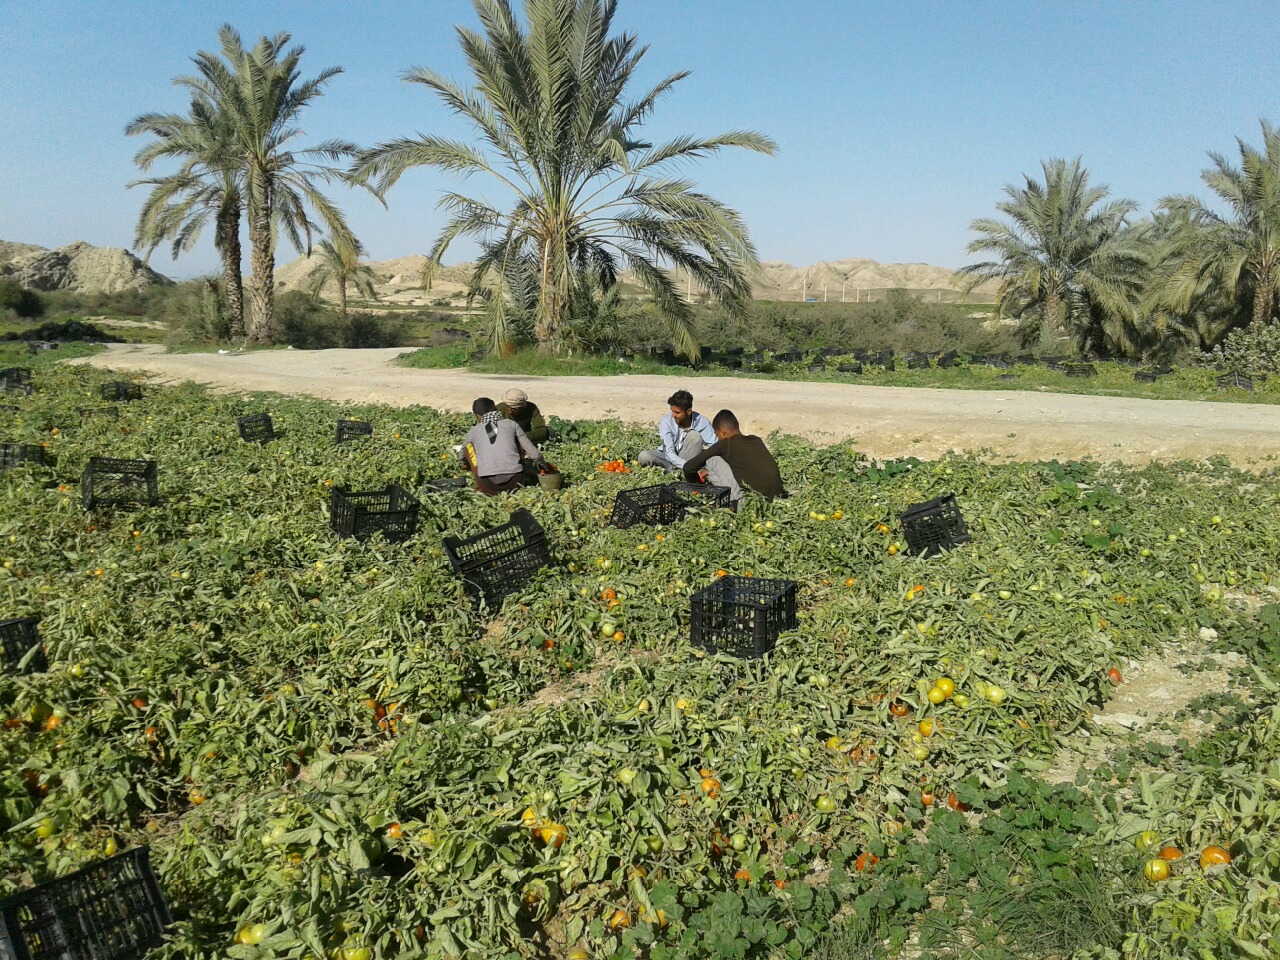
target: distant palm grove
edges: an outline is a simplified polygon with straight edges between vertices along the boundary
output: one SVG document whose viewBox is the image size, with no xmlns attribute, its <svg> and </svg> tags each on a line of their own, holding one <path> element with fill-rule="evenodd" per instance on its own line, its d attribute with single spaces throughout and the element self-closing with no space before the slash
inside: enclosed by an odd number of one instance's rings
<svg viewBox="0 0 1280 960">
<path fill-rule="evenodd" d="M 190 99 L 185 113 L 142 113 L 126 127 L 127 134 L 150 137 L 136 157 L 149 191 L 139 215 L 136 243 L 148 253 L 166 244 L 176 258 L 209 228 L 223 264 L 212 330 L 222 339 L 266 345 L 278 341 L 274 281 L 278 238 L 303 254 L 321 253 L 307 288 L 315 299 L 325 287 L 336 289 L 344 322 L 350 289 L 368 300 L 377 296 L 359 242 L 326 187 L 366 189 L 382 200 L 401 177 L 422 166 L 478 181 L 506 202 L 446 190 L 439 201 L 448 218 L 431 247 L 424 287 L 456 239 L 469 238 L 479 245 L 469 295 L 483 307 L 488 348 L 499 355 L 525 344 L 554 354 L 606 344 L 609 329 L 640 315 L 681 353 L 696 360 L 701 350 L 690 292 L 725 316 L 724 329 L 740 328 L 749 310 L 756 251 L 741 215 L 671 168 L 733 147 L 770 155 L 778 148 L 766 135 L 742 130 L 649 142 L 642 129 L 659 102 L 687 73 L 676 71 L 648 90 L 635 89 L 635 72 L 647 49 L 631 34 L 612 34 L 616 0 L 543 0 L 525 3 L 522 18 L 507 0 L 474 0 L 482 29 L 455 28 L 471 77 L 467 85 L 420 67 L 401 78 L 425 88 L 475 129 L 469 141 L 420 133 L 365 147 L 341 140 L 302 144 L 302 114 L 342 72 L 335 66 L 304 80 L 300 66 L 304 50 L 284 34 L 261 38 L 249 49 L 229 25 L 219 31 L 220 53 L 197 53 L 194 73 L 174 80 Z M 1044 352 L 1165 359 L 1212 350 L 1231 338 L 1273 343 L 1280 279 L 1280 132 L 1262 120 L 1260 146 L 1240 138 L 1231 154 L 1209 153 L 1205 197 L 1168 195 L 1149 216 L 1094 182 L 1079 158 L 1045 160 L 1040 171 L 1006 187 L 995 217 L 974 220 L 970 252 L 980 259 L 961 270 L 972 282 L 996 281 L 998 316 L 1015 322 L 1020 344 Z M 624 303 L 619 282 L 624 271 L 641 295 Z M 242 281 L 242 233 L 247 237 L 251 275 Z M 152 166 L 163 160 L 177 168 L 152 176 Z"/>
</svg>

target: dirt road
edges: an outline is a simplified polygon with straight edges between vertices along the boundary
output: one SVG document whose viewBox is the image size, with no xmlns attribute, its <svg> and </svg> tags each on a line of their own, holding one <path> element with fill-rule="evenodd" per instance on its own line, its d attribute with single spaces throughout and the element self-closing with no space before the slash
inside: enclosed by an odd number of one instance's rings
<svg viewBox="0 0 1280 960">
<path fill-rule="evenodd" d="M 427 406 L 454 411 L 467 409 L 477 395 L 499 398 L 509 386 L 520 385 L 546 412 L 569 419 L 590 418 L 654 424 L 665 410 L 665 399 L 681 385 L 693 391 L 697 408 L 708 415 L 725 406 L 736 411 L 746 431 L 766 435 L 775 429 L 827 442 L 847 438 L 873 457 L 934 456 L 948 450 L 988 450 L 998 456 L 1035 459 L 1091 457 L 1140 463 L 1153 459 L 1197 459 L 1220 454 L 1243 466 L 1280 452 L 1280 405 L 1145 400 L 1017 391 L 970 391 L 720 378 L 661 376 L 576 377 L 513 377 L 478 374 L 463 370 L 417 370 L 393 364 L 402 349 L 257 352 L 243 355 L 167 354 L 162 346 L 121 344 L 85 361 L 99 367 L 151 373 L 156 382 L 191 380 L 229 391 L 255 390 L 316 396 L 332 400 Z"/>
</svg>

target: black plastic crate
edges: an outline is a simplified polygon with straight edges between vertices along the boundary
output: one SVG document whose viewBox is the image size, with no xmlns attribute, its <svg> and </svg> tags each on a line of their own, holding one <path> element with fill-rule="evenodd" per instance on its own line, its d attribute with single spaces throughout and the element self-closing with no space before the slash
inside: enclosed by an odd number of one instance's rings
<svg viewBox="0 0 1280 960">
<path fill-rule="evenodd" d="M 140 384 L 116 381 L 102 384 L 101 389 L 101 397 L 104 402 L 125 402 L 142 399 L 142 388 Z"/>
<path fill-rule="evenodd" d="M 893 350 L 883 350 L 876 353 L 868 355 L 865 361 L 866 364 L 880 366 L 889 369 L 893 368 L 895 354 Z"/>
<path fill-rule="evenodd" d="M 913 370 L 928 369 L 930 366 L 930 358 L 924 354 L 915 352 L 906 354 L 906 364 L 908 369 Z"/>
<path fill-rule="evenodd" d="M 330 526 L 333 531 L 343 536 L 364 538 L 380 530 L 386 539 L 393 541 L 403 541 L 413 536 L 417 528 L 420 506 L 420 502 L 407 491 L 397 485 L 390 485 L 383 491 L 351 492 L 336 486 L 331 489 Z"/>
<path fill-rule="evenodd" d="M 1151 383 L 1155 383 L 1161 374 L 1157 371 L 1153 370 L 1137 370 L 1134 374 L 1134 379 L 1136 382 Z"/>
<path fill-rule="evenodd" d="M 30 383 L 5 380 L 0 380 L 0 384 L 6 393 L 19 394 L 29 396 L 34 393 L 34 386 Z"/>
<path fill-rule="evenodd" d="M 744 358 L 744 362 L 753 365 L 763 364 L 765 361 L 765 357 L 763 353 L 754 353 Z"/>
<path fill-rule="evenodd" d="M 677 482 L 621 491 L 616 495 L 609 522 L 621 530 L 639 524 L 649 525 L 672 524 L 682 520 L 689 508 L 701 503 L 714 507 L 728 507 L 730 492 L 728 488 L 707 484 Z"/>
<path fill-rule="evenodd" d="M 1064 373 L 1068 372 L 1069 364 L 1063 361 L 1052 360 L 1047 358 L 1043 361 L 1046 368 L 1055 372 Z"/>
<path fill-rule="evenodd" d="M 1251 391 L 1254 389 L 1254 378 L 1236 371 L 1216 378 L 1216 383 L 1219 389 L 1236 388 Z"/>
<path fill-rule="evenodd" d="M 952 350 L 944 353 L 937 358 L 937 366 L 941 369 L 947 369 L 954 368 L 959 360 L 959 355 L 957 351 Z"/>
<path fill-rule="evenodd" d="M 796 606 L 797 583 L 793 581 L 733 576 L 724 576 L 693 595 L 690 604 L 690 639 L 694 645 L 711 653 L 721 653 L 744 658 L 761 656 L 773 649 L 781 632 L 797 627 Z"/>
<path fill-rule="evenodd" d="M 1087 363 L 1072 363 L 1064 364 L 1066 375 L 1070 378 L 1091 378 L 1097 376 L 1097 371 L 1093 364 Z"/>
<path fill-rule="evenodd" d="M 971 539 L 954 494 L 950 494 L 908 507 L 899 517 L 910 554 L 930 557 L 964 543 L 968 543 Z"/>
<path fill-rule="evenodd" d="M 237 426 L 241 439 L 246 442 L 267 443 L 275 438 L 274 426 L 270 415 L 265 413 L 237 417 Z"/>
<path fill-rule="evenodd" d="M 23 367 L 12 367 L 10 368 L 0 369 L 0 380 L 7 386 L 13 386 L 27 384 L 31 384 L 33 375 L 31 369 Z"/>
<path fill-rule="evenodd" d="M 138 847 L 37 887 L 21 891 L 0 902 L 0 957 L 4 960 L 139 960 L 163 943 L 166 930 L 173 921 L 150 863 L 149 847 Z"/>
<path fill-rule="evenodd" d="M 496 609 L 507 595 L 518 591 L 534 578 L 540 570 L 552 562 L 544 530 L 527 510 L 521 509 L 513 512 L 510 522 L 482 532 L 470 538 L 446 537 L 442 542 L 453 569 L 462 577 L 467 591 L 473 598 Z"/>
<path fill-rule="evenodd" d="M 357 439 L 372 436 L 374 431 L 373 423 L 345 419 L 337 420 L 336 436 L 336 443 L 341 444 L 353 439 Z"/>
<path fill-rule="evenodd" d="M 1015 362 L 1024 365 L 1035 365 L 1037 358 L 1032 354 L 1023 354 L 1015 357 Z"/>
<path fill-rule="evenodd" d="M 773 358 L 775 362 L 784 363 L 799 363 L 802 359 L 802 354 L 797 350 L 792 349 L 787 351 L 775 354 Z"/>
<path fill-rule="evenodd" d="M 134 504 L 152 506 L 159 504 L 158 479 L 158 467 L 155 461 L 91 457 L 81 479 L 82 502 L 84 509 L 91 510 L 98 506 Z"/>
<path fill-rule="evenodd" d="M 38 625 L 40 621 L 34 617 L 8 619 L 0 622 L 0 663 L 5 671 L 44 672 L 48 670 L 48 662 L 40 640 Z M 20 666 L 29 653 L 31 655 L 24 666 Z"/>
<path fill-rule="evenodd" d="M 82 419 L 88 419 L 96 417 L 102 417 L 119 420 L 120 415 L 120 411 L 118 407 L 114 406 L 108 406 L 96 408 L 82 408 L 77 411 Z"/>
<path fill-rule="evenodd" d="M 55 463 L 45 447 L 39 444 L 5 443 L 0 443 L 0 472 L 6 472 L 22 466 L 51 466 Z"/>
<path fill-rule="evenodd" d="M 856 362 L 854 363 L 844 363 L 838 364 L 836 369 L 838 373 L 853 374 L 861 374 L 863 371 L 863 364 Z"/>
</svg>

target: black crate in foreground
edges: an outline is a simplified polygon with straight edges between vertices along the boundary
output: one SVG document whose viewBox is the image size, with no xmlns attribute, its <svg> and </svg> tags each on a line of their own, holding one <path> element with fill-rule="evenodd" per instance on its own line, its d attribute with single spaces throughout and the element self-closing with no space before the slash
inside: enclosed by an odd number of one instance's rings
<svg viewBox="0 0 1280 960">
<path fill-rule="evenodd" d="M 45 672 L 48 668 L 48 662 L 40 640 L 38 627 L 39 621 L 36 617 L 24 617 L 0 621 L 0 664 L 6 672 Z"/>
<path fill-rule="evenodd" d="M 509 523 L 482 532 L 471 538 L 445 537 L 443 543 L 451 564 L 464 581 L 468 593 L 492 608 L 498 607 L 506 596 L 521 589 L 544 567 L 552 562 L 544 530 L 527 510 L 521 509 L 514 512 Z"/>
<path fill-rule="evenodd" d="M 269 414 L 265 413 L 237 417 L 237 426 L 241 439 L 246 442 L 254 442 L 265 444 L 275 438 L 273 422 Z"/>
<path fill-rule="evenodd" d="M 150 864 L 148 847 L 138 847 L 37 887 L 21 891 L 0 902 L 0 958 L 7 960 L 141 960 L 150 951 L 161 945 L 172 918 Z"/>
<path fill-rule="evenodd" d="M 52 466 L 54 461 L 43 445 L 37 444 L 7 443 L 0 443 L 0 472 L 6 472 L 22 466 Z"/>
<path fill-rule="evenodd" d="M 694 497 L 702 497 L 710 506 L 721 507 L 728 506 L 729 488 L 703 484 L 671 483 L 620 491 L 616 494 L 609 522 L 621 530 L 637 524 L 662 525 L 676 523 L 683 519 L 687 510 L 698 502 Z"/>
<path fill-rule="evenodd" d="M 102 384 L 101 389 L 101 397 L 104 402 L 126 402 L 141 399 L 142 395 L 142 388 L 140 384 L 116 381 Z"/>
<path fill-rule="evenodd" d="M 781 631 L 796 628 L 796 581 L 726 576 L 694 594 L 691 600 L 691 643 L 711 653 L 722 653 L 739 657 L 758 657 L 773 649 Z"/>
<path fill-rule="evenodd" d="M 330 528 L 339 535 L 363 538 L 379 531 L 390 541 L 403 541 L 413 536 L 417 527 L 420 505 L 418 500 L 398 485 L 390 485 L 382 491 L 351 492 L 335 486 L 331 489 Z"/>
<path fill-rule="evenodd" d="M 971 540 L 954 494 L 949 494 L 908 508 L 900 516 L 909 553 L 930 557 Z"/>
<path fill-rule="evenodd" d="M 336 443 L 340 445 L 350 440 L 373 435 L 373 423 L 341 419 L 337 421 L 336 436 Z"/>
<path fill-rule="evenodd" d="M 86 511 L 102 505 L 125 505 L 134 504 L 152 506 L 159 504 L 158 481 L 158 467 L 155 461 L 91 457 L 81 479 L 82 504 Z"/>
</svg>

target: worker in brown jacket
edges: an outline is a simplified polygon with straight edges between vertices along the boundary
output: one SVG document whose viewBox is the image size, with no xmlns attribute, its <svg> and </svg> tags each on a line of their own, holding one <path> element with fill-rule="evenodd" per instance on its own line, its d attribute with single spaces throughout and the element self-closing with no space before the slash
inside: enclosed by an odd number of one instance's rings
<svg viewBox="0 0 1280 960">
<path fill-rule="evenodd" d="M 741 434 L 739 420 L 728 409 L 718 412 L 711 422 L 718 441 L 688 460 L 683 464 L 683 472 L 689 482 L 701 481 L 729 488 L 731 501 L 735 506 L 748 489 L 771 500 L 777 497 L 787 497 L 777 463 L 759 436 Z"/>
</svg>

